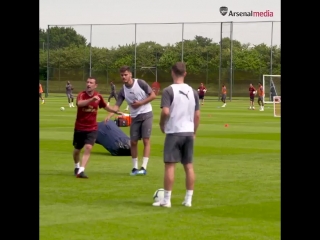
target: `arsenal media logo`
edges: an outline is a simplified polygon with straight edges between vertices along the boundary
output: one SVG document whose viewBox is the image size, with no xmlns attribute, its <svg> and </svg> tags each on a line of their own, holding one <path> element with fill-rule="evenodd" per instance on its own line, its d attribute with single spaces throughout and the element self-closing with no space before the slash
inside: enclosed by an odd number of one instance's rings
<svg viewBox="0 0 320 240">
<path fill-rule="evenodd" d="M 219 10 L 221 14 L 223 16 L 225 16 L 227 14 L 228 10 L 228 8 L 224 6 L 222 6 L 222 8 L 221 6 Z"/>
</svg>

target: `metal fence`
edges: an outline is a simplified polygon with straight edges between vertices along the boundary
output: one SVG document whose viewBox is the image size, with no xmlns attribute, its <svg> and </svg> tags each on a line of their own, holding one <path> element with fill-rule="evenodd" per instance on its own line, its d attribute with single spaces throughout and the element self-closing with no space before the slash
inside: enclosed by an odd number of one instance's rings
<svg viewBox="0 0 320 240">
<path fill-rule="evenodd" d="M 246 96 L 249 83 L 257 84 L 262 81 L 262 74 L 280 74 L 281 64 L 281 55 L 280 21 L 269 21 L 267 22 L 236 22 L 174 23 L 149 23 L 115 24 L 67 25 L 49 25 L 46 31 L 46 39 L 42 39 L 39 44 L 40 58 L 40 79 L 47 95 L 54 93 L 64 93 L 66 81 L 71 81 L 76 91 L 84 89 L 87 77 L 92 75 L 98 78 L 100 91 L 105 94 L 109 92 L 109 82 L 112 81 L 121 87 L 121 80 L 118 70 L 120 65 L 127 65 L 131 66 L 135 77 L 144 79 L 150 84 L 156 81 L 160 83 L 162 89 L 172 83 L 169 67 L 177 61 L 184 61 L 187 65 L 187 73 L 186 82 L 196 88 L 202 81 L 209 90 L 206 94 L 218 98 L 222 84 L 227 86 L 229 99 L 236 97 Z M 67 45 L 72 42 L 72 46 Z"/>
</svg>

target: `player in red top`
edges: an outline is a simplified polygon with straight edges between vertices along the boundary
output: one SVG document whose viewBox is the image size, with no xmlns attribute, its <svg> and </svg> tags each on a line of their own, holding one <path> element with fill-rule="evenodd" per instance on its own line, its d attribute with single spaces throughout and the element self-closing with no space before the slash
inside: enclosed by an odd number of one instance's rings
<svg viewBox="0 0 320 240">
<path fill-rule="evenodd" d="M 97 122 L 97 114 L 98 108 L 103 108 L 109 112 L 119 114 L 123 114 L 114 110 L 108 106 L 101 95 L 94 90 L 97 88 L 97 80 L 90 76 L 87 80 L 87 85 L 86 90 L 79 93 L 76 100 L 77 110 L 77 114 L 75 124 L 73 140 L 74 151 L 73 152 L 73 157 L 75 165 L 74 173 L 77 178 L 88 178 L 84 172 L 86 166 L 88 162 L 90 156 L 91 150 L 96 140 L 98 127 Z M 80 153 L 83 147 L 84 148 L 84 152 L 80 166 Z"/>
<path fill-rule="evenodd" d="M 250 109 L 254 110 L 255 109 L 254 104 L 254 97 L 256 93 L 256 90 L 252 84 L 253 83 L 250 83 L 249 88 L 250 104 L 249 110 Z"/>
<path fill-rule="evenodd" d="M 203 83 L 201 83 L 198 89 L 199 98 L 201 101 L 202 106 L 204 103 L 204 96 L 207 90 Z"/>
</svg>

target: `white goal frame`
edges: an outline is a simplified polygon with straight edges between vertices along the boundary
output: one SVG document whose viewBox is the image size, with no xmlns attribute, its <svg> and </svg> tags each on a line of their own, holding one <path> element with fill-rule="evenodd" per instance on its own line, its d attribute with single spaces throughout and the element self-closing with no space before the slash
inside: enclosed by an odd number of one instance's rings
<svg viewBox="0 0 320 240">
<path fill-rule="evenodd" d="M 155 82 L 158 82 L 158 78 L 157 80 L 158 76 L 157 71 L 157 67 L 142 67 L 139 69 L 143 70 L 147 69 L 148 70 L 152 73 L 153 73 L 154 76 L 155 74 Z M 153 71 L 154 69 L 155 71 L 156 72 Z"/>
<path fill-rule="evenodd" d="M 265 90 L 266 88 L 265 83 L 265 79 L 266 77 L 270 77 L 271 79 L 270 85 L 271 84 L 273 84 L 274 87 L 274 84 L 272 78 L 273 77 L 280 77 L 281 79 L 281 75 L 270 75 L 264 74 L 263 77 L 263 88 L 264 92 L 266 92 Z M 270 99 L 269 101 L 265 101 L 266 98 L 265 93 L 263 99 L 264 103 L 274 103 L 273 98 L 270 102 Z M 277 91 L 276 93 L 276 88 L 275 90 L 275 96 L 279 97 Z"/>
<path fill-rule="evenodd" d="M 281 96 L 273 96 L 273 103 L 274 117 L 281 117 Z M 276 105 L 279 104 L 280 104 L 280 114 L 279 116 L 276 112 Z M 278 99 L 278 101 L 275 100 Z"/>
</svg>

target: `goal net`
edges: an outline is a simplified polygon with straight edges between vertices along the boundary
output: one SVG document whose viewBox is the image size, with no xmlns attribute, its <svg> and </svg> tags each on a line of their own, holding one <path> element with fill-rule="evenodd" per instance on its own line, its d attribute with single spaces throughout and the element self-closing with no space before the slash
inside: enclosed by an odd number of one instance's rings
<svg viewBox="0 0 320 240">
<path fill-rule="evenodd" d="M 264 97 L 264 103 L 273 103 L 274 97 L 275 96 L 281 96 L 281 75 L 263 75 L 263 81 Z"/>
<path fill-rule="evenodd" d="M 273 96 L 273 105 L 274 113 L 274 117 L 281 117 L 281 96 Z"/>
</svg>

